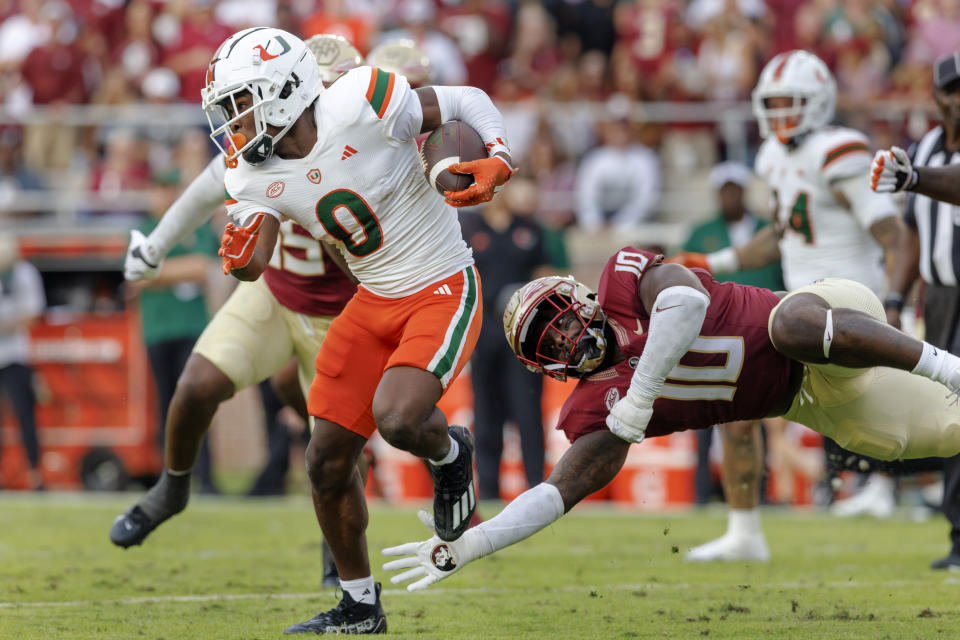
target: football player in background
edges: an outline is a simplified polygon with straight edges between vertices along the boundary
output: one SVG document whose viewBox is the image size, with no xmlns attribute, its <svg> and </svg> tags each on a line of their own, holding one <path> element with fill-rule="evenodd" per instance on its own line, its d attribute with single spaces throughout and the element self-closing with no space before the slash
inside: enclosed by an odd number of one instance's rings
<svg viewBox="0 0 960 640">
<path fill-rule="evenodd" d="M 394 39 L 382 43 L 370 51 L 366 57 L 366 65 L 405 76 L 411 87 L 417 88 L 429 84 L 433 79 L 433 70 L 429 58 L 418 48 L 413 40 L 407 39 Z"/>
<path fill-rule="evenodd" d="M 315 421 L 306 456 L 316 514 L 339 571 L 344 596 L 338 606 L 287 629 L 287 633 L 378 633 L 386 630 L 386 620 L 366 553 L 367 510 L 356 462 L 369 436 L 377 429 L 388 443 L 431 461 L 435 487 L 434 516 L 440 536 L 451 541 L 462 535 L 475 509 L 471 436 L 464 427 L 450 427 L 435 404 L 469 358 L 479 332 L 480 310 L 479 282 L 470 251 L 462 238 L 454 206 L 469 206 L 488 201 L 513 173 L 501 116 L 484 92 L 470 87 L 427 87 L 414 91 L 403 76 L 370 67 L 353 68 L 324 90 L 302 41 L 281 29 L 253 28 L 236 33 L 223 43 L 211 63 L 201 102 L 211 121 L 212 136 L 234 164 L 224 175 L 228 213 L 237 224 L 228 224 L 220 246 L 224 272 L 246 281 L 256 281 L 271 260 L 281 219 L 288 216 L 320 239 L 334 243 L 361 286 L 342 313 L 333 321 L 316 359 L 316 371 L 307 406 Z M 488 157 L 450 166 L 451 171 L 472 174 L 476 182 L 464 191 L 446 193 L 446 204 L 424 179 L 414 138 L 454 119 L 474 128 L 487 145 Z"/>
<path fill-rule="evenodd" d="M 761 230 L 745 245 L 708 254 L 681 254 L 678 258 L 688 266 L 700 266 L 716 273 L 756 268 L 781 259 L 785 286 L 791 291 L 822 278 L 836 276 L 858 281 L 883 298 L 887 284 L 885 269 L 892 268 L 903 225 L 892 197 L 872 192 L 869 185 L 870 160 L 869 141 L 863 133 L 846 127 L 831 126 L 836 100 L 836 83 L 825 63 L 808 51 L 791 51 L 776 55 L 763 69 L 751 99 L 763 141 L 755 162 L 755 171 L 772 189 L 776 207 L 775 223 Z M 739 465 L 745 484 L 743 495 L 752 495 L 753 508 L 730 509 L 727 531 L 722 537 L 691 550 L 688 557 L 697 561 L 751 559 L 761 542 L 765 546 L 759 520 L 759 486 L 763 471 L 762 456 L 753 456 Z M 864 494 L 834 504 L 834 512 L 845 516 L 869 509 L 888 515 L 893 506 L 893 479 L 875 472 L 867 481 Z M 744 451 L 763 449 L 756 430 L 726 435 L 737 440 Z"/>
<path fill-rule="evenodd" d="M 385 556 L 402 556 L 385 564 L 395 584 L 410 580 L 409 590 L 421 589 L 456 572 L 471 561 L 526 538 L 554 522 L 585 497 L 609 484 L 622 467 L 631 443 L 689 428 L 707 428 L 717 423 L 779 415 L 803 423 L 859 453 L 887 459 L 950 455 L 960 450 L 960 408 L 950 401 L 960 394 L 960 358 L 904 334 L 887 324 L 882 303 L 864 284 L 832 277 L 785 294 L 733 283 L 718 283 L 704 271 L 661 262 L 664 257 L 627 246 L 610 258 L 601 275 L 598 295 L 571 278 L 547 277 L 528 283 L 515 292 L 504 314 L 504 331 L 518 358 L 532 370 L 564 380 L 567 376 L 581 379 L 562 407 L 557 425 L 572 442 L 546 481 L 522 494 L 496 516 L 471 529 L 454 542 L 434 537 L 382 550 Z M 430 527 L 430 515 L 421 511 L 420 518 Z"/>
<path fill-rule="evenodd" d="M 202 333 L 181 376 L 168 412 L 165 467 L 159 482 L 115 521 L 110 530 L 111 541 L 122 548 L 140 544 L 155 527 L 184 509 L 189 498 L 190 474 L 201 442 L 219 405 L 240 390 L 275 374 L 294 357 L 299 366 L 285 369 L 297 378 L 277 380 L 287 402 L 309 423 L 305 400 L 313 375 L 314 359 L 333 316 L 340 312 L 355 291 L 355 286 L 304 228 L 287 219 L 281 226 L 274 255 L 261 282 L 240 284 Z M 125 280 L 132 281 L 156 278 L 170 249 L 210 218 L 223 205 L 225 161 L 219 154 L 179 197 L 148 236 L 132 230 L 124 267 Z M 322 82 L 331 84 L 341 73 L 364 62 L 353 46 L 340 36 L 316 35 L 306 42 L 315 57 Z M 324 543 L 324 586 L 338 586 L 335 564 Z"/>
</svg>

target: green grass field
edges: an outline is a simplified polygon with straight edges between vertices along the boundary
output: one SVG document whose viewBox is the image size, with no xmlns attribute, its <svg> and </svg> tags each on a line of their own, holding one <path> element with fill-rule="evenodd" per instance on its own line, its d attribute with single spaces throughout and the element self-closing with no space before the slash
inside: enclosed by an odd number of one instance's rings
<svg viewBox="0 0 960 640">
<path fill-rule="evenodd" d="M 927 570 L 929 561 L 947 551 L 946 524 L 941 518 L 918 524 L 904 519 L 842 521 L 818 514 L 770 511 L 763 516 L 774 559 L 769 565 L 688 565 L 681 560 L 684 550 L 721 533 L 726 523 L 723 510 L 654 516 L 585 505 L 534 538 L 471 565 L 451 579 L 415 595 L 390 584 L 382 569 L 379 548 L 425 537 L 413 507 L 372 506 L 369 536 L 376 578 L 385 582 L 383 600 L 392 636 L 424 638 L 960 638 L 960 575 Z M 40 497 L 0 494 L 0 639 L 173 639 L 278 638 L 285 627 L 336 604 L 334 591 L 319 588 L 320 543 L 310 504 L 305 497 L 261 501 L 193 498 L 189 510 L 155 531 L 144 547 L 121 552 L 108 542 L 107 530 L 114 517 L 134 496 L 49 495 Z M 482 505 L 487 516 L 499 506 Z"/>
</svg>

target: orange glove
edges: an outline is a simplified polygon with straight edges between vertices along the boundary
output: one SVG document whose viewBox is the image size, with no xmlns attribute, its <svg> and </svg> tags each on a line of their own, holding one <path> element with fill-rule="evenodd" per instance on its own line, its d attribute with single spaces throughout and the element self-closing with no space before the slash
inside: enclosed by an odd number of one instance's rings
<svg viewBox="0 0 960 640">
<path fill-rule="evenodd" d="M 237 227 L 232 221 L 226 225 L 221 241 L 221 246 L 218 253 L 222 258 L 222 270 L 225 275 L 229 275 L 232 269 L 239 269 L 248 265 L 256 248 L 258 236 L 264 217 L 266 213 L 260 212 L 255 215 L 251 223 L 244 227 Z"/>
<path fill-rule="evenodd" d="M 496 155 L 492 157 L 454 164 L 447 169 L 453 173 L 472 174 L 475 180 L 474 184 L 464 190 L 456 192 L 450 191 L 443 192 L 449 205 L 456 207 L 474 206 L 491 200 L 495 192 L 507 182 L 516 170 L 512 168 L 504 158 Z"/>
<path fill-rule="evenodd" d="M 707 259 L 705 254 L 692 252 L 681 252 L 676 255 L 665 259 L 664 262 L 669 263 L 675 263 L 680 264 L 688 268 L 699 268 L 711 272 Z"/>
</svg>

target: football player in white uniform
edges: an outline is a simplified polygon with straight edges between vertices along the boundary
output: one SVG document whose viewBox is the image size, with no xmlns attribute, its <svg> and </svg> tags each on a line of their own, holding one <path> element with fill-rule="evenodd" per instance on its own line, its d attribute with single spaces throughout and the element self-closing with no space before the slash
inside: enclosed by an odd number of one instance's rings
<svg viewBox="0 0 960 640">
<path fill-rule="evenodd" d="M 361 286 L 342 313 L 333 321 L 316 359 L 316 373 L 308 398 L 308 410 L 316 420 L 306 457 L 318 520 L 336 559 L 344 595 L 339 606 L 286 630 L 290 633 L 378 633 L 387 627 L 366 551 L 366 507 L 356 461 L 368 437 L 377 429 L 387 442 L 431 461 L 435 487 L 434 512 L 439 536 L 452 541 L 462 535 L 476 506 L 472 478 L 472 439 L 466 428 L 449 426 L 435 404 L 468 359 L 479 333 L 480 309 L 479 280 L 453 208 L 487 202 L 513 173 L 501 116 L 484 92 L 470 87 L 427 87 L 413 91 L 404 77 L 368 66 L 350 70 L 324 91 L 303 41 L 279 29 L 254 28 L 235 33 L 220 46 L 209 68 L 201 102 L 211 121 L 212 137 L 235 164 L 225 175 L 227 211 L 236 224 L 228 224 L 220 247 L 224 270 L 243 280 L 257 280 L 271 259 L 281 219 L 290 217 L 317 237 L 335 244 Z M 486 144 L 489 157 L 452 165 L 450 171 L 473 174 L 475 181 L 468 189 L 439 197 L 423 177 L 414 137 L 450 120 L 459 120 L 476 130 Z"/>
<path fill-rule="evenodd" d="M 858 130 L 832 125 L 837 91 L 832 73 L 818 57 L 804 50 L 780 53 L 764 67 L 752 96 L 754 112 L 764 141 L 756 157 L 755 170 L 773 190 L 776 210 L 775 223 L 761 231 L 748 244 L 708 254 L 682 254 L 678 261 L 717 272 L 756 268 L 780 258 L 787 289 L 792 290 L 827 277 L 844 277 L 866 285 L 883 299 L 886 280 L 884 263 L 892 267 L 902 230 L 898 209 L 891 197 L 871 191 L 869 180 L 871 157 L 868 138 Z M 765 559 L 757 550 L 766 548 L 755 505 L 759 503 L 759 482 L 762 466 L 742 475 L 753 484 L 754 508 L 731 509 L 728 530 L 723 537 L 691 550 L 686 558 L 693 561 Z M 753 440 L 756 448 L 760 447 L 755 430 L 731 435 L 739 441 Z M 891 479 L 878 476 L 872 479 L 876 488 L 893 488 Z"/>
<path fill-rule="evenodd" d="M 313 360 L 333 316 L 340 312 L 355 291 L 355 286 L 322 249 L 321 243 L 289 219 L 281 227 L 267 278 L 263 282 L 240 285 L 204 330 L 182 374 L 169 411 L 166 442 L 165 469 L 160 481 L 133 506 L 115 520 L 110 532 L 112 543 L 124 547 L 141 544 L 154 528 L 186 507 L 189 496 L 190 472 L 196 459 L 199 445 L 219 405 L 238 391 L 276 373 L 274 382 L 286 402 L 308 420 L 305 400 L 313 374 Z M 133 229 L 124 267 L 126 281 L 156 278 L 169 249 L 207 220 L 223 205 L 225 159 L 218 154 L 164 215 L 149 237 Z M 311 37 L 306 43 L 314 55 L 322 82 L 331 83 L 343 72 L 364 62 L 358 51 L 343 37 L 323 34 Z M 337 586 L 336 568 L 324 544 L 324 585 Z M 295 355 L 297 366 L 280 368 Z"/>
</svg>

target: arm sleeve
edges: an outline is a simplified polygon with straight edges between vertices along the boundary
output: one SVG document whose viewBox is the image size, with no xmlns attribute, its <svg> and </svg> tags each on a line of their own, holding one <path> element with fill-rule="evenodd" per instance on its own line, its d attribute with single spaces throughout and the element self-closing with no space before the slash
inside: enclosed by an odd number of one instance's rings
<svg viewBox="0 0 960 640">
<path fill-rule="evenodd" d="M 634 404 L 643 407 L 651 407 L 658 396 L 668 375 L 692 345 L 702 327 L 709 301 L 708 295 L 688 286 L 671 286 L 660 291 L 651 310 L 647 340 L 626 394 Z"/>
<path fill-rule="evenodd" d="M 475 87 L 463 86 L 448 87 L 444 86 L 434 86 L 433 88 L 437 96 L 442 121 L 460 120 L 475 130 L 480 136 L 488 150 L 488 155 L 493 156 L 498 150 L 510 154 L 502 116 L 485 92 Z"/>
<path fill-rule="evenodd" d="M 869 173 L 864 173 L 835 181 L 832 186 L 842 193 L 850 204 L 852 213 L 862 228 L 867 230 L 878 221 L 891 216 L 899 216 L 899 211 L 891 194 L 874 192 L 870 186 Z"/>
<path fill-rule="evenodd" d="M 150 243 L 164 256 L 178 243 L 210 218 L 224 200 L 224 189 L 223 184 L 225 168 L 222 156 L 218 155 L 207 166 L 190 184 L 164 214 L 148 238 Z"/>
</svg>

